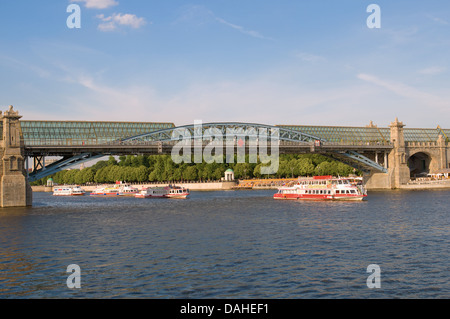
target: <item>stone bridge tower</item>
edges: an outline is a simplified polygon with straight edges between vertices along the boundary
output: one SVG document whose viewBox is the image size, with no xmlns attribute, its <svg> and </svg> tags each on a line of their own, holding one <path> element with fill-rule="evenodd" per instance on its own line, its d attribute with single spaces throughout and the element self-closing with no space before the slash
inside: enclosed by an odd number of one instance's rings
<svg viewBox="0 0 450 319">
<path fill-rule="evenodd" d="M 394 147 L 394 148 L 389 155 L 389 175 L 390 183 L 391 187 L 396 188 L 403 184 L 408 182 L 410 178 L 410 171 L 408 165 L 408 159 L 406 155 L 406 147 L 403 130 L 404 124 L 398 121 L 397 117 L 394 122 L 391 123 L 390 128 L 391 141 Z"/>
<path fill-rule="evenodd" d="M 0 207 L 23 207 L 32 205 L 32 191 L 27 179 L 24 167 L 24 157 L 22 156 L 24 152 L 24 144 L 19 121 L 21 117 L 18 111 L 14 111 L 11 105 L 8 111 L 0 112 L 0 116 L 2 121 L 2 129 L 0 143 Z"/>
</svg>

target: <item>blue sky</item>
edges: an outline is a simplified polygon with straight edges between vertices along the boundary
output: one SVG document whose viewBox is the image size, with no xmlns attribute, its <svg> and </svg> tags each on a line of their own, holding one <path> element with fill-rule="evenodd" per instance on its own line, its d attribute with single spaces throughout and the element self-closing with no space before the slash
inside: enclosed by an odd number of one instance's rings
<svg viewBox="0 0 450 319">
<path fill-rule="evenodd" d="M 2 0 L 0 6 L 0 105 L 4 111 L 10 103 L 28 120 L 80 120 L 173 122 L 177 125 L 192 124 L 194 120 L 251 122 L 269 124 L 364 126 L 371 121 L 384 128 L 397 117 L 409 127 L 450 127 L 450 1 L 434 1 L 291 0 L 275 1 L 262 0 L 154 1 L 132 0 L 44 0 L 40 1 Z M 366 8 L 373 2 L 381 7 L 381 29 L 368 29 Z M 81 29 L 69 29 L 65 22 L 70 15 L 66 10 L 71 3 L 81 7 Z"/>
</svg>

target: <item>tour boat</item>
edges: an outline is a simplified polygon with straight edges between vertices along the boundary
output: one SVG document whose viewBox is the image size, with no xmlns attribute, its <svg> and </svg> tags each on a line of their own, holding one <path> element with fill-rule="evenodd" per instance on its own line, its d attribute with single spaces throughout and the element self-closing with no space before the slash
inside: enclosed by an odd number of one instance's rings
<svg viewBox="0 0 450 319">
<path fill-rule="evenodd" d="M 139 190 L 138 189 L 127 184 L 116 184 L 112 186 L 102 186 L 93 190 L 90 194 L 90 196 L 107 196 L 111 197 L 118 196 L 133 196 L 139 192 Z"/>
<path fill-rule="evenodd" d="M 168 185 L 170 186 L 164 187 L 149 187 L 142 190 L 137 194 L 135 194 L 136 199 L 137 198 L 152 198 L 150 197 L 157 198 L 187 198 L 188 195 L 189 197 L 189 190 L 183 187 Z"/>
<path fill-rule="evenodd" d="M 81 196 L 85 194 L 85 191 L 80 186 L 76 185 L 77 186 L 58 186 L 54 187 L 53 191 L 53 195 L 56 196 Z"/>
<path fill-rule="evenodd" d="M 136 188 L 130 185 L 124 184 L 122 184 L 119 188 L 122 196 L 133 196 L 138 193 L 139 193 L 139 190 Z"/>
<path fill-rule="evenodd" d="M 174 186 L 172 187 L 169 186 L 169 193 L 165 196 L 168 198 L 187 198 L 187 197 L 190 193 L 189 194 L 189 189 L 187 189 L 183 187 Z"/>
<path fill-rule="evenodd" d="M 278 192 L 272 197 L 275 199 L 293 199 L 298 200 L 302 199 L 317 200 L 362 200 L 367 196 L 367 192 L 362 184 L 363 183 L 355 183 L 353 178 L 347 178 L 328 176 L 317 176 L 310 178 L 299 178 L 297 182 L 293 185 L 289 185 L 278 188 Z"/>
</svg>

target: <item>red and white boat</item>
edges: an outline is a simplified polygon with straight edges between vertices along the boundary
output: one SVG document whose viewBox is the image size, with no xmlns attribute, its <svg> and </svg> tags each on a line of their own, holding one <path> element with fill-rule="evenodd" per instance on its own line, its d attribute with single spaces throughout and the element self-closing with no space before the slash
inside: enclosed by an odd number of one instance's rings
<svg viewBox="0 0 450 319">
<path fill-rule="evenodd" d="M 152 187 L 146 188 L 142 190 L 137 194 L 135 194 L 136 199 L 137 198 L 152 198 L 150 197 L 157 198 L 187 198 L 188 195 L 189 197 L 189 189 L 182 187 L 168 185 L 170 186 L 164 187 Z"/>
<path fill-rule="evenodd" d="M 53 195 L 56 196 L 83 196 L 85 193 L 84 188 L 83 190 L 80 186 L 76 185 L 77 186 L 55 186 L 53 189 Z"/>
<path fill-rule="evenodd" d="M 299 178 L 298 181 L 291 185 L 284 186 L 279 188 L 277 193 L 272 197 L 275 199 L 310 200 L 362 200 L 367 196 L 367 192 L 361 182 L 354 178 L 345 178 L 329 176 L 315 176 L 311 178 Z"/>
</svg>

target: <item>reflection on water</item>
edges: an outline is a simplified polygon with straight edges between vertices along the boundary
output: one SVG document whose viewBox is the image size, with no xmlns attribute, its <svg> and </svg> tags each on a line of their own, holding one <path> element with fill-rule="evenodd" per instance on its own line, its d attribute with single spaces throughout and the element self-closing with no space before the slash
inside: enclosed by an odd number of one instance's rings
<svg viewBox="0 0 450 319">
<path fill-rule="evenodd" d="M 0 209 L 0 298 L 238 298 L 450 298 L 448 278 L 450 259 L 448 254 L 449 234 L 448 191 L 371 192 L 366 202 L 324 202 L 278 201 L 272 199 L 273 190 L 256 191 L 195 192 L 186 200 L 118 198 L 92 198 L 88 196 L 73 198 L 54 197 L 47 193 L 35 193 L 33 208 Z M 81 266 L 81 289 L 71 290 L 66 287 L 66 267 L 72 263 Z M 368 274 L 366 270 L 369 264 L 379 264 L 382 272 L 382 289 L 369 289 L 366 285 Z"/>
</svg>

